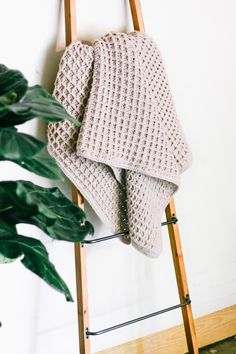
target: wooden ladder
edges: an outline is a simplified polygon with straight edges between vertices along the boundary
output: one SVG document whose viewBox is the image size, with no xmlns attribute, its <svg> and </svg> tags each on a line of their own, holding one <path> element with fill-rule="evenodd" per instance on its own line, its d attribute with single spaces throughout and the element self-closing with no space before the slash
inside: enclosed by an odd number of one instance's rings
<svg viewBox="0 0 236 354">
<path fill-rule="evenodd" d="M 168 224 L 168 230 L 174 266 L 180 301 L 180 305 L 177 307 L 181 307 L 187 343 L 189 353 L 194 354 L 199 353 L 197 340 L 192 312 L 184 263 L 178 226 L 177 222 Z M 86 264 L 86 248 L 83 244 L 77 243 L 75 247 L 76 277 L 77 293 L 77 303 L 79 335 L 80 354 L 90 354 L 90 344 L 89 333 L 96 333 L 94 332 L 89 332 L 89 319 L 88 302 Z M 76 12 L 76 7 L 75 0 L 64 0 L 65 10 L 65 22 L 66 46 L 77 39 Z M 134 30 L 145 32 L 141 7 L 140 0 L 129 0 L 131 10 Z M 84 208 L 84 200 L 81 194 L 73 184 L 72 189 L 72 197 L 74 202 L 78 204 L 82 208 Z M 165 210 L 167 221 L 172 219 L 176 214 L 174 201 L 173 197 Z M 145 319 L 144 316 L 136 321 Z M 156 312 L 148 317 L 158 314 Z"/>
</svg>

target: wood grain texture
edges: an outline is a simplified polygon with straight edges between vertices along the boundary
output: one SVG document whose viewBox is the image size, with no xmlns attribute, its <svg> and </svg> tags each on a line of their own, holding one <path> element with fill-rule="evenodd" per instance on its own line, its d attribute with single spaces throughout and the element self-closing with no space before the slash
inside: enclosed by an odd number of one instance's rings
<svg viewBox="0 0 236 354">
<path fill-rule="evenodd" d="M 75 262 L 76 276 L 77 282 L 76 280 L 77 298 L 77 313 L 79 328 L 79 338 L 80 354 L 90 354 L 90 340 L 86 336 L 86 328 L 89 328 L 89 318 L 88 303 L 87 282 L 86 259 L 86 248 L 77 243 L 75 246 Z"/>
<path fill-rule="evenodd" d="M 77 36 L 76 16 L 76 0 L 64 0 L 64 4 L 65 22 L 65 29 L 66 45 L 69 45 L 72 41 L 76 40 Z"/>
<path fill-rule="evenodd" d="M 189 293 L 185 268 L 182 249 L 181 244 L 179 230 L 177 222 L 176 224 L 169 224 L 168 227 L 169 236 L 172 254 L 177 284 L 180 301 L 182 303 L 184 302 Z M 188 351 L 195 354 L 199 353 L 194 321 L 192 311 L 191 304 L 181 308 L 188 347 Z M 172 198 L 166 209 L 166 217 L 169 221 L 171 217 L 176 216 L 176 212 L 175 208 L 174 199 Z"/>
<path fill-rule="evenodd" d="M 188 350 L 185 338 L 185 331 L 183 325 L 179 325 L 169 329 L 141 338 L 123 344 L 103 351 L 97 352 L 97 354 L 174 354 L 182 354 L 187 352 Z M 236 335 L 236 305 L 231 306 L 215 312 L 195 319 L 196 330 L 200 348 L 232 336 Z"/>
<path fill-rule="evenodd" d="M 181 244 L 178 226 L 178 224 L 169 224 L 168 227 L 169 236 L 171 247 L 173 260 L 180 301 L 181 303 L 185 302 L 186 298 L 189 294 L 185 269 Z M 199 353 L 194 321 L 192 311 L 191 304 L 181 308 L 182 312 L 183 319 L 186 337 L 188 348 L 189 353 L 193 354 L 197 354 Z M 141 6 L 140 0 L 130 0 L 130 5 L 134 29 L 138 31 L 145 32 L 145 30 Z M 172 216 L 176 215 L 174 199 L 172 198 L 166 209 L 166 216 L 167 220 L 170 220 Z"/>
<path fill-rule="evenodd" d="M 80 354 L 90 354 L 90 340 L 86 336 L 86 328 L 89 328 L 89 316 L 88 303 L 87 280 L 86 257 L 86 248 L 78 242 L 75 246 L 75 263 L 76 279 L 77 301 L 77 312 L 78 324 L 79 338 Z M 84 199 L 83 197 L 74 185 L 72 185 L 72 198 L 75 203 L 83 209 L 84 209 Z"/>
<path fill-rule="evenodd" d="M 76 278 L 77 300 L 77 310 L 78 324 L 79 340 L 80 354 L 90 354 L 90 340 L 86 336 L 86 330 L 89 326 L 88 298 L 87 287 L 86 255 L 86 249 L 78 242 L 75 246 L 75 266 Z M 76 11 L 76 7 L 75 0 L 64 0 L 65 16 L 65 31 L 66 45 L 68 45 L 77 38 Z M 72 201 L 84 210 L 84 199 L 81 193 L 77 189 L 73 184 L 72 187 Z"/>
<path fill-rule="evenodd" d="M 131 12 L 134 30 L 142 32 L 145 32 L 144 22 L 142 12 L 140 0 L 129 0 Z"/>
</svg>

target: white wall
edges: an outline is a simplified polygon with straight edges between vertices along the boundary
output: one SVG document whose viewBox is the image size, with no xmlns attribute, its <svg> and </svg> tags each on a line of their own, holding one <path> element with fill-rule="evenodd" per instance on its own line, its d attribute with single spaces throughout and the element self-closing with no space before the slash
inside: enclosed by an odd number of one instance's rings
<svg viewBox="0 0 236 354">
<path fill-rule="evenodd" d="M 205 0 L 196 1 L 192 0 L 142 0 L 143 10 L 147 33 L 157 41 L 163 55 L 179 117 L 193 153 L 193 165 L 182 177 L 182 185 L 176 196 L 176 203 L 194 316 L 200 316 L 234 304 L 236 297 L 236 266 L 235 185 L 236 175 L 235 156 L 236 106 L 235 102 L 236 82 L 235 1 Z M 88 276 L 91 329 L 95 330 L 177 303 L 178 299 L 167 233 L 163 231 L 164 251 L 158 259 L 151 260 L 116 240 L 88 248 Z M 1 289 L 0 294 L 0 319 L 3 323 L 0 333 L 0 347 L 3 354 L 78 354 L 78 347 L 75 304 L 66 303 L 62 295 L 56 293 L 17 263 L 0 266 Z M 50 89 L 54 80 L 60 55 L 55 50 L 60 31 L 59 48 L 62 42 L 63 25 L 60 14 L 60 2 L 55 0 L 10 0 L 1 2 L 0 21 L 0 62 L 10 67 L 22 70 L 32 84 L 41 83 Z M 109 31 L 131 29 L 129 11 L 124 0 L 78 0 L 78 38 L 92 39 Z M 180 311 L 175 311 L 91 340 L 93 352 L 178 324 L 182 321 Z M 42 236 L 36 228 L 21 227 L 25 233 L 43 238 L 51 252 L 52 259 L 75 295 L 73 247 L 65 243 L 55 243 Z M 28 173 L 9 163 L 1 164 L 1 179 L 23 178 L 47 185 L 51 185 L 48 181 Z M 42 137 L 45 132 L 45 126 L 36 122 L 24 125 L 24 130 Z M 95 225 L 99 236 L 108 232 L 87 205 L 88 216 Z M 69 184 L 61 186 L 69 194 Z"/>
</svg>

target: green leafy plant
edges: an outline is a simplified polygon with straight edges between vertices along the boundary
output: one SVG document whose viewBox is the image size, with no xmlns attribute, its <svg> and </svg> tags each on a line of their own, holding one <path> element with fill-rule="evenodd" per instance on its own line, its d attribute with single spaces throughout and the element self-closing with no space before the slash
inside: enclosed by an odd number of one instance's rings
<svg viewBox="0 0 236 354">
<path fill-rule="evenodd" d="M 0 181 L 0 263 L 6 263 L 11 262 L 19 258 L 24 266 L 36 274 L 51 286 L 64 294 L 68 301 L 73 301 L 70 291 L 50 260 L 47 250 L 41 241 L 37 239 L 18 234 L 16 225 L 24 223 L 37 226 L 50 237 L 54 239 L 72 242 L 81 242 L 87 234 L 93 234 L 93 227 L 86 219 L 85 212 L 65 197 L 58 188 L 45 188 L 28 181 L 20 180 L 16 181 Z M 54 159 L 49 156 L 46 150 L 46 144 L 30 135 L 19 132 L 15 127 L 32 119 L 37 118 L 50 122 L 57 122 L 66 119 L 79 127 L 79 122 L 72 118 L 58 102 L 42 87 L 38 85 L 29 88 L 27 81 L 20 71 L 8 69 L 5 65 L 0 65 L 0 161 L 10 161 L 19 165 L 24 168 L 41 176 L 51 179 L 62 179 L 61 173 Z"/>
</svg>

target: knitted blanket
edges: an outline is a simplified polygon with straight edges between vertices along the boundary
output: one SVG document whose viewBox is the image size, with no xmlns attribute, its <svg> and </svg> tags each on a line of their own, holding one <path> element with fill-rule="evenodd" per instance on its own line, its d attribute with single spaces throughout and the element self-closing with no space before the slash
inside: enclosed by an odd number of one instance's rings
<svg viewBox="0 0 236 354">
<path fill-rule="evenodd" d="M 139 32 L 123 33 L 112 32 L 96 40 L 92 46 L 77 41 L 68 46 L 61 60 L 58 74 L 55 83 L 54 96 L 71 115 L 82 122 L 79 129 L 67 121 L 48 125 L 48 151 L 57 161 L 62 170 L 81 192 L 104 223 L 110 227 L 113 232 L 129 231 L 129 235 L 123 238 L 124 243 L 130 243 L 143 253 L 151 257 L 157 257 L 162 251 L 161 222 L 163 213 L 170 199 L 179 187 L 180 175 L 191 163 L 191 154 L 178 120 L 169 87 L 161 55 L 155 42 L 145 34 Z"/>
</svg>

